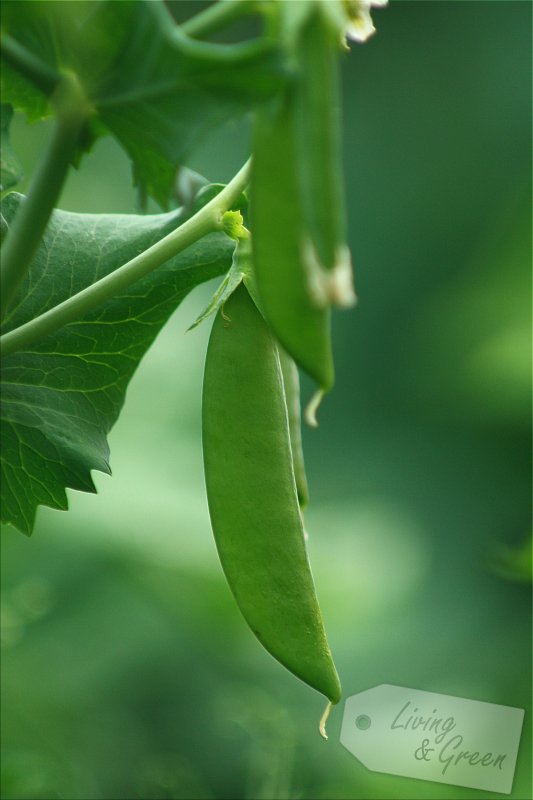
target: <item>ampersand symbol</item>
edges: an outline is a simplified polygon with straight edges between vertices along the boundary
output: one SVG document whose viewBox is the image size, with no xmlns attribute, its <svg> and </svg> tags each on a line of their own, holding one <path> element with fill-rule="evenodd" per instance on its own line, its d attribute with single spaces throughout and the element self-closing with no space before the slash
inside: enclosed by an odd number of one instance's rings
<svg viewBox="0 0 533 800">
<path fill-rule="evenodd" d="M 433 752 L 434 748 L 430 748 L 428 747 L 430 739 L 424 738 L 420 747 L 416 749 L 414 754 L 416 759 L 424 761 L 430 761 L 430 755 L 429 757 L 430 752 Z"/>
</svg>

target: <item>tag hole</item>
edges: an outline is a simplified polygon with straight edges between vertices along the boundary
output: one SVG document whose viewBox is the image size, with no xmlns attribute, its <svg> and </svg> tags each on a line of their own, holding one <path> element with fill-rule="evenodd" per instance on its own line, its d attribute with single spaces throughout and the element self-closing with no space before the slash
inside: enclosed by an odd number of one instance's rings
<svg viewBox="0 0 533 800">
<path fill-rule="evenodd" d="M 360 730 L 368 730 L 371 725 L 371 718 L 366 715 L 359 715 L 355 721 L 356 727 Z"/>
</svg>

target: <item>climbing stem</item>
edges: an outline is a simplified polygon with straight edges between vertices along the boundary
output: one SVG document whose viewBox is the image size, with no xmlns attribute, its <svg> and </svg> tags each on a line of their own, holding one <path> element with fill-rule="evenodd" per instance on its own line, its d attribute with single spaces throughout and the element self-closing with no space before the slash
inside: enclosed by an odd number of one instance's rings
<svg viewBox="0 0 533 800">
<path fill-rule="evenodd" d="M 220 0 L 189 19 L 180 25 L 182 31 L 192 38 L 199 38 L 219 30 L 242 16 L 252 13 L 257 10 L 258 5 L 257 0 Z"/>
<path fill-rule="evenodd" d="M 0 276 L 1 301 L 0 312 L 3 319 L 18 286 L 29 266 L 47 225 L 50 216 L 56 203 L 78 144 L 80 134 L 89 114 L 89 107 L 75 76 L 65 73 L 50 99 L 56 108 L 57 116 L 50 141 L 31 183 L 28 193 L 7 233 L 2 249 Z"/>
<path fill-rule="evenodd" d="M 0 353 L 4 356 L 28 347 L 67 324 L 78 320 L 99 305 L 116 295 L 207 234 L 222 229 L 222 216 L 233 205 L 248 183 L 250 170 L 249 160 L 220 193 L 183 224 L 155 244 L 113 272 L 56 306 L 30 321 L 0 337 Z"/>
<path fill-rule="evenodd" d="M 2 58 L 13 67 L 29 81 L 35 86 L 47 95 L 52 93 L 61 80 L 61 75 L 52 69 L 45 63 L 10 36 L 6 34 L 2 34 L 0 41 L 0 47 Z"/>
</svg>

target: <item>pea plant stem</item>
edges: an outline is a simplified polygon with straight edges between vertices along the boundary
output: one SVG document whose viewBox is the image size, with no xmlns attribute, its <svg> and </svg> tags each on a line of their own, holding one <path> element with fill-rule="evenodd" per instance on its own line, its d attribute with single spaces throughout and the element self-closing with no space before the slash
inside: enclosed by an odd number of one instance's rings
<svg viewBox="0 0 533 800">
<path fill-rule="evenodd" d="M 79 320 L 87 313 L 125 289 L 158 267 L 170 258 L 178 254 L 207 234 L 222 229 L 222 216 L 233 204 L 245 188 L 249 180 L 250 162 L 249 160 L 220 193 L 183 224 L 143 252 L 113 272 L 39 316 L 0 337 L 0 354 L 4 356 L 28 347 L 67 324 Z"/>
<path fill-rule="evenodd" d="M 197 38 L 202 37 L 219 30 L 245 14 L 253 13 L 256 9 L 258 4 L 256 0 L 218 0 L 218 2 L 197 14 L 180 25 L 181 31 L 191 38 Z"/>
<path fill-rule="evenodd" d="M 0 48 L 2 56 L 4 59 L 35 86 L 47 95 L 51 94 L 61 80 L 61 76 L 15 40 L 10 36 L 6 34 L 2 34 L 0 41 Z"/>
<path fill-rule="evenodd" d="M 17 288 L 28 268 L 46 227 L 50 216 L 59 196 L 78 143 L 79 136 L 88 115 L 88 107 L 75 78 L 69 75 L 64 75 L 53 96 L 53 102 L 57 109 L 57 117 L 50 141 L 31 183 L 28 194 L 8 231 L 2 250 L 0 273 L 1 302 L 0 311 L 3 318 Z"/>
</svg>

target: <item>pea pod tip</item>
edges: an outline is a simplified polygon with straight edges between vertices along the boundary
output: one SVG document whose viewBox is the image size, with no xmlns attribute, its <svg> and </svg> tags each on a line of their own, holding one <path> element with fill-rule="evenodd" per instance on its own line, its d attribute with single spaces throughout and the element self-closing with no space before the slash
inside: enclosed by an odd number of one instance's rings
<svg viewBox="0 0 533 800">
<path fill-rule="evenodd" d="M 316 414 L 325 394 L 325 389 L 318 389 L 314 394 L 306 406 L 304 412 L 304 419 L 309 426 L 314 428 L 318 427 L 318 422 Z"/>
<path fill-rule="evenodd" d="M 319 723 L 319 732 L 323 739 L 327 741 L 328 737 L 326 730 L 326 724 L 330 713 L 333 706 L 333 702 L 329 701 Z"/>
</svg>

